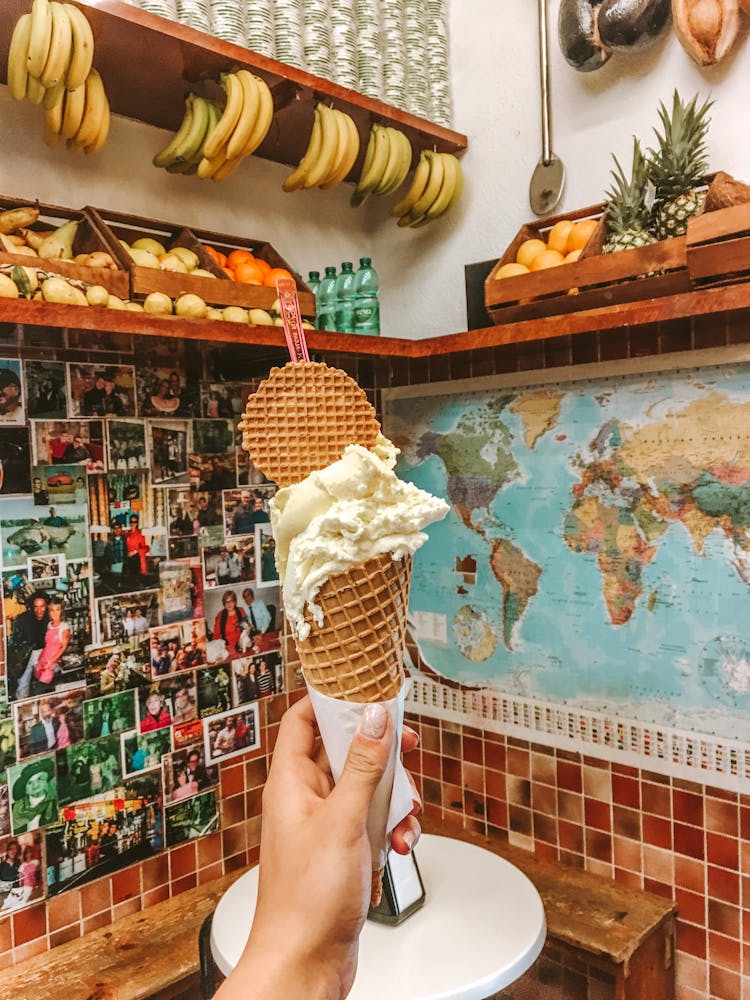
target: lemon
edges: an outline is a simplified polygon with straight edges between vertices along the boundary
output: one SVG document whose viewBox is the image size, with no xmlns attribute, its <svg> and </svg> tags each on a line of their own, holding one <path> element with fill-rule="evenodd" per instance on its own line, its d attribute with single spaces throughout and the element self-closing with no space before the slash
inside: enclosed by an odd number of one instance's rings
<svg viewBox="0 0 750 1000">
<path fill-rule="evenodd" d="M 569 235 L 568 240 L 567 251 L 570 252 L 583 249 L 593 233 L 597 226 L 597 220 L 590 219 L 586 219 L 575 223 Z"/>
<path fill-rule="evenodd" d="M 90 306 L 107 306 L 110 294 L 107 289 L 99 285 L 93 285 L 88 287 L 85 294 Z"/>
<path fill-rule="evenodd" d="M 516 255 L 516 262 L 530 269 L 535 257 L 546 250 L 546 244 L 540 239 L 530 239 L 523 242 L 519 248 Z"/>
<path fill-rule="evenodd" d="M 569 220 L 561 220 L 554 225 L 550 231 L 547 238 L 547 245 L 550 250 L 555 250 L 564 255 L 566 254 L 568 247 L 568 240 L 573 227 L 573 222 Z"/>
<path fill-rule="evenodd" d="M 542 270 L 557 266 L 563 263 L 564 259 L 563 255 L 559 252 L 555 250 L 547 250 L 537 255 L 531 265 L 531 271 L 537 271 Z"/>
<path fill-rule="evenodd" d="M 143 306 L 145 312 L 156 315 L 172 315 L 172 301 L 170 297 L 164 293 L 158 292 L 153 292 L 148 295 L 144 301 Z"/>
<path fill-rule="evenodd" d="M 581 248 L 568 253 L 565 257 L 565 262 L 570 263 L 578 261 L 580 258 L 582 252 Z"/>
<path fill-rule="evenodd" d="M 207 310 L 207 306 L 204 300 L 198 296 L 193 294 L 186 294 L 179 297 L 175 303 L 175 312 L 178 316 L 190 318 L 205 318 Z"/>
<path fill-rule="evenodd" d="M 494 276 L 496 279 L 500 279 L 529 273 L 529 268 L 519 263 L 507 263 L 499 268 Z"/>
</svg>

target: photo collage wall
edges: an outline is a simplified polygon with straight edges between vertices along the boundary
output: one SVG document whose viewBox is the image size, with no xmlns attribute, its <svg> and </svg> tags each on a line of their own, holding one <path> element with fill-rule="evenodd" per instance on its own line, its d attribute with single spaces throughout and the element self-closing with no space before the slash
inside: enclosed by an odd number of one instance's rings
<svg viewBox="0 0 750 1000">
<path fill-rule="evenodd" d="M 5 640 L 5 689 L 0 701 L 0 915 L 139 861 L 160 850 L 212 832 L 219 827 L 219 763 L 260 747 L 258 699 L 283 691 L 280 592 L 268 506 L 276 487 L 257 471 L 239 445 L 237 425 L 255 383 L 193 382 L 166 360 L 164 368 L 0 358 L 0 532 Z"/>
</svg>

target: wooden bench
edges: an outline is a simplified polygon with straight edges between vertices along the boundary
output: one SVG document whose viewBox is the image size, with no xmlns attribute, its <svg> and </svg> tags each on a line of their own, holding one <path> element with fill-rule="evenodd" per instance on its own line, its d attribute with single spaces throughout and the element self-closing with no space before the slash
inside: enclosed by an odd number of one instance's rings
<svg viewBox="0 0 750 1000">
<path fill-rule="evenodd" d="M 200 996 L 199 931 L 206 917 L 212 913 L 223 893 L 243 871 L 239 871 L 185 892 L 37 956 L 3 972 L 0 978 L 0 1000 L 149 1000 L 172 1000 Z"/>
<path fill-rule="evenodd" d="M 648 892 L 636 890 L 586 872 L 539 859 L 532 854 L 499 841 L 466 831 L 451 822 L 424 819 L 422 824 L 425 832 L 452 837 L 476 844 L 505 858 L 525 873 L 538 890 L 543 902 L 547 921 L 548 939 L 544 949 L 553 951 L 557 960 L 562 953 L 601 971 L 612 982 L 613 1000 L 673 1000 L 675 994 L 674 977 L 674 941 L 676 906 L 672 901 Z M 512 986 L 506 996 L 513 998 Z"/>
</svg>

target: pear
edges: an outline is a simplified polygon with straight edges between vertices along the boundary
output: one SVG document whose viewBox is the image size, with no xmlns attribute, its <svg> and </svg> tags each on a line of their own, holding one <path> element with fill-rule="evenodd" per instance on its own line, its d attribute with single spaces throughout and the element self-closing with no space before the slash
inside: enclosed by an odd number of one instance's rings
<svg viewBox="0 0 750 1000">
<path fill-rule="evenodd" d="M 201 268 L 196 268 L 190 272 L 192 276 L 196 276 L 205 278 L 216 279 L 216 275 L 209 271 Z"/>
<path fill-rule="evenodd" d="M 179 316 L 190 318 L 205 318 L 207 311 L 207 306 L 204 300 L 198 296 L 193 294 L 185 294 L 177 299 L 175 303 L 175 313 Z"/>
<path fill-rule="evenodd" d="M 171 253 L 162 255 L 159 259 L 159 267 L 163 270 L 185 274 L 188 274 L 188 269 L 184 262 L 177 256 Z"/>
<path fill-rule="evenodd" d="M 110 294 L 107 289 L 99 285 L 92 285 L 87 288 L 86 295 L 89 305 L 94 306 L 107 306 Z"/>
<path fill-rule="evenodd" d="M 152 292 L 145 299 L 143 305 L 145 312 L 156 315 L 172 315 L 173 304 L 171 298 L 164 293 L 158 292 Z"/>
<path fill-rule="evenodd" d="M 159 261 L 150 251 L 138 248 L 134 248 L 129 251 L 131 257 L 138 266 L 155 269 L 160 267 Z"/>
<path fill-rule="evenodd" d="M 205 318 L 211 320 L 215 320 L 219 321 L 223 320 L 223 310 L 213 307 L 208 307 Z"/>
<path fill-rule="evenodd" d="M 198 266 L 200 262 L 197 254 L 190 249 L 180 246 L 175 246 L 168 253 L 178 257 L 184 264 L 189 272 L 194 271 Z"/>
<path fill-rule="evenodd" d="M 38 256 L 44 259 L 56 259 L 73 260 L 73 244 L 79 225 L 79 221 L 69 221 L 61 226 L 45 239 L 37 249 Z"/>
<path fill-rule="evenodd" d="M 249 322 L 254 325 L 273 325 L 273 319 L 268 311 L 258 308 L 254 308 L 249 311 Z"/>
<path fill-rule="evenodd" d="M 228 306 L 223 311 L 223 320 L 227 322 L 244 323 L 248 323 L 248 312 L 243 308 L 236 306 Z"/>
<path fill-rule="evenodd" d="M 73 288 L 65 279 L 58 277 L 52 277 L 47 279 L 42 283 L 41 288 L 42 294 L 45 301 L 49 302 L 72 305 L 76 305 L 81 304 L 79 296 L 75 293 L 79 290 Z M 86 300 L 84 295 L 84 304 L 88 304 Z"/>
<path fill-rule="evenodd" d="M 0 272 L 0 298 L 11 298 L 15 299 L 19 298 L 19 290 L 15 282 L 6 274 Z"/>
<path fill-rule="evenodd" d="M 131 244 L 131 249 L 138 250 L 144 250 L 149 252 L 158 258 L 166 253 L 166 247 L 158 241 L 152 238 L 143 237 L 138 239 Z"/>
</svg>

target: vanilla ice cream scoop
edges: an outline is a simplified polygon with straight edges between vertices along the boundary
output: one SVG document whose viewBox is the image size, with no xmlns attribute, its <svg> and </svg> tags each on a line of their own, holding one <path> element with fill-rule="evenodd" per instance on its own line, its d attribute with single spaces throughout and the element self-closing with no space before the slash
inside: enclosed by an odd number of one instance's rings
<svg viewBox="0 0 750 1000">
<path fill-rule="evenodd" d="M 397 449 L 381 434 L 372 450 L 356 445 L 347 446 L 341 459 L 310 475 L 300 483 L 280 489 L 271 502 L 271 518 L 276 544 L 276 559 L 283 590 L 284 608 L 295 637 L 304 641 L 310 632 L 310 623 L 304 619 L 306 608 L 319 626 L 324 615 L 314 600 L 326 580 L 376 556 L 389 552 L 396 561 L 414 553 L 428 539 L 423 530 L 427 525 L 444 517 L 450 508 L 445 502 L 409 483 L 402 482 L 394 473 Z"/>
</svg>

